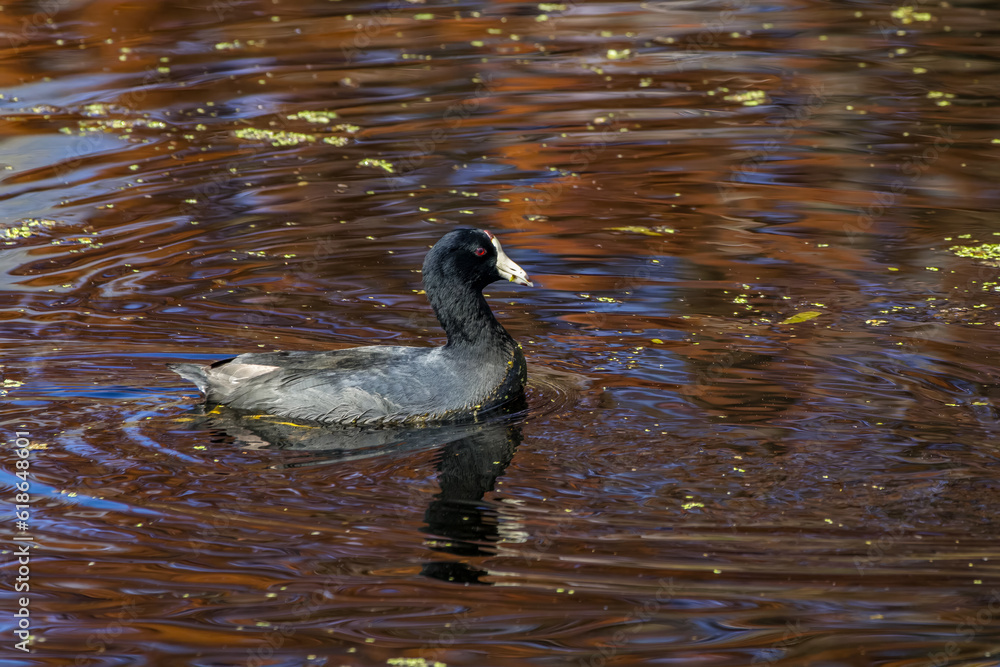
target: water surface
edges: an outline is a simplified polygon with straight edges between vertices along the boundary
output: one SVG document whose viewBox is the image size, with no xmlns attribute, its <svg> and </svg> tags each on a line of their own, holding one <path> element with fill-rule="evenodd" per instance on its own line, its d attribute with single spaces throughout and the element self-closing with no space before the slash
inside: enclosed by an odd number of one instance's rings
<svg viewBox="0 0 1000 667">
<path fill-rule="evenodd" d="M 704 2 L 604 3 L 266 2 L 83 2 L 8 3 L 0 14 L 0 203 L 0 354 L 5 498 L 15 498 L 15 433 L 30 433 L 31 520 L 25 532 L 6 517 L 6 533 L 31 536 L 31 654 L 14 650 L 13 615 L 4 615 L 6 662 L 21 665 L 695 665 L 699 666 L 1000 665 L 997 408 L 1000 397 L 1000 189 L 1000 70 L 994 53 L 1000 14 L 991 3 Z M 493 285 L 489 301 L 531 362 L 526 415 L 496 422 L 365 440 L 339 450 L 273 423 L 235 423 L 195 411 L 197 391 L 164 368 L 167 362 L 211 360 L 246 351 L 444 342 L 421 289 L 419 267 L 429 245 L 459 225 L 489 228 L 537 286 Z M 17 569 L 10 540 L 3 566 Z"/>
</svg>

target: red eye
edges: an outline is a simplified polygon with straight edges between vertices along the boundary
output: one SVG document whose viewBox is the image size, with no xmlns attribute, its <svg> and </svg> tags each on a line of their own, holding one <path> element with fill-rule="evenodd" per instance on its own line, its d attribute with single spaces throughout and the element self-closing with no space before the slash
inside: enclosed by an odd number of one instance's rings
<svg viewBox="0 0 1000 667">
<path fill-rule="evenodd" d="M 486 254 L 486 250 L 484 248 L 480 247 L 474 251 L 474 255 L 481 257 Z"/>
</svg>

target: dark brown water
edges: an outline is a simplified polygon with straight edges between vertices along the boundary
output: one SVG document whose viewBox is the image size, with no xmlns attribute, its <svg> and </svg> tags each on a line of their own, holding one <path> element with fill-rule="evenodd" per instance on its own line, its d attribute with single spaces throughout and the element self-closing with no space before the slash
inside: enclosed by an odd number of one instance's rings
<svg viewBox="0 0 1000 667">
<path fill-rule="evenodd" d="M 994 3 L 730 2 L 503 3 L 218 1 L 189 3 L 51 0 L 5 4 L 0 15 L 0 203 L 0 387 L 5 501 L 16 501 L 18 432 L 30 443 L 30 520 L 23 531 L 7 511 L 2 531 L 30 541 L 30 590 L 4 597 L 4 665 L 387 665 L 980 666 L 1000 664 L 1000 428 L 1000 98 L 1000 12 Z M 345 433 L 343 448 L 270 423 L 236 424 L 192 412 L 197 393 L 164 365 L 265 349 L 328 349 L 375 342 L 422 345 L 442 342 L 416 273 L 428 245 L 458 225 L 490 228 L 537 286 L 493 285 L 490 301 L 531 362 L 528 415 L 514 421 L 371 438 Z M 30 597 L 29 654 L 16 649 L 18 597 Z M 10 592 L 24 541 L 5 540 L 3 565 Z"/>
</svg>

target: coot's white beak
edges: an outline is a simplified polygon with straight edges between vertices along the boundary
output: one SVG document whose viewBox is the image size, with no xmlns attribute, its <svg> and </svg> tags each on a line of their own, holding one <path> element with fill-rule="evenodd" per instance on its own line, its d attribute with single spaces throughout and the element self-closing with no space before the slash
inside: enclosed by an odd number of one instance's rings
<svg viewBox="0 0 1000 667">
<path fill-rule="evenodd" d="M 496 267 L 500 275 L 508 281 L 527 286 L 533 286 L 533 284 L 529 279 L 527 273 L 507 256 L 502 249 L 501 244 L 495 236 L 490 235 L 493 244 L 497 252 Z"/>
</svg>

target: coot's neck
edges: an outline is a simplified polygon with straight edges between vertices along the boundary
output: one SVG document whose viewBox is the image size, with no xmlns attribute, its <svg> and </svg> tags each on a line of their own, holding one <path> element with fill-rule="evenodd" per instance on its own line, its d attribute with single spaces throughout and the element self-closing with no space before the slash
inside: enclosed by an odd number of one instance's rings
<svg viewBox="0 0 1000 667">
<path fill-rule="evenodd" d="M 424 274 L 425 287 L 428 298 L 437 317 L 448 337 L 448 347 L 454 349 L 473 348 L 481 352 L 489 350 L 507 352 L 517 344 L 495 318 L 481 291 L 471 284 L 460 282 L 440 283 L 437 276 Z"/>
</svg>

